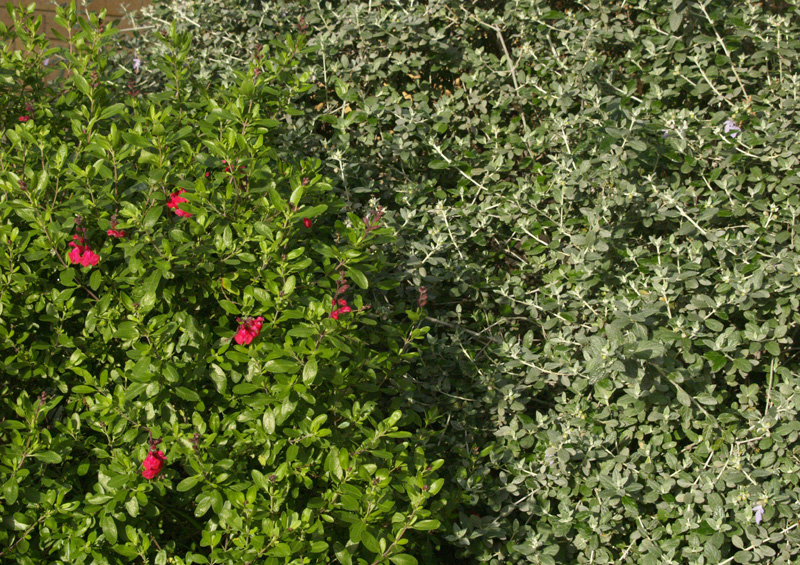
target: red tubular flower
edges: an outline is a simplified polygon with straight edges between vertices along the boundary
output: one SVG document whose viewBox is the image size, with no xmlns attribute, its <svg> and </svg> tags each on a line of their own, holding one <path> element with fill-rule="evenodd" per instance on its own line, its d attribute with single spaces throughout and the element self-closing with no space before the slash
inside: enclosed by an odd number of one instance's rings
<svg viewBox="0 0 800 565">
<path fill-rule="evenodd" d="M 184 217 L 188 217 L 192 216 L 192 214 L 183 210 L 178 206 L 189 201 L 179 195 L 188 192 L 184 189 L 180 189 L 180 190 L 171 194 L 169 199 L 167 202 L 167 207 L 173 209 L 176 215 Z"/>
<path fill-rule="evenodd" d="M 331 312 L 330 317 L 336 320 L 338 320 L 340 315 L 343 314 L 352 312 L 352 311 L 351 307 L 345 305 Z"/>
<path fill-rule="evenodd" d="M 263 323 L 263 317 L 254 318 L 247 318 L 240 326 L 234 338 L 237 344 L 242 345 L 249 345 L 260 333 Z"/>
<path fill-rule="evenodd" d="M 306 228 L 311 228 L 312 226 L 312 220 L 308 218 L 303 218 L 303 223 Z"/>
<path fill-rule="evenodd" d="M 20 116 L 19 119 L 20 122 L 24 123 L 32 119 L 30 116 L 24 115 L 26 116 Z"/>
<path fill-rule="evenodd" d="M 84 245 L 85 241 L 83 237 L 77 235 L 73 235 L 73 241 L 69 243 L 69 246 L 74 248 L 69 252 L 68 256 L 73 264 L 79 264 L 83 266 L 94 266 L 98 264 L 99 260 L 99 256 L 90 249 L 88 245 Z"/>
<path fill-rule="evenodd" d="M 107 231 L 107 235 L 118 238 L 123 238 L 126 236 L 126 232 L 123 230 L 110 229 Z"/>
<path fill-rule="evenodd" d="M 142 472 L 142 476 L 150 481 L 157 476 L 162 470 L 166 461 L 164 454 L 161 450 L 155 451 L 151 449 L 143 462 L 144 469 Z"/>
</svg>

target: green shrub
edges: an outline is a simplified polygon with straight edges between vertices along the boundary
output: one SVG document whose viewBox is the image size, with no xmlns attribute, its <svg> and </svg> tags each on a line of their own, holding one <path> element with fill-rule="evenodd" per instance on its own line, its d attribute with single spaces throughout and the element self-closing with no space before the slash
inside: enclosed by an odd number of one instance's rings
<svg viewBox="0 0 800 565">
<path fill-rule="evenodd" d="M 407 376 L 395 383 L 435 428 L 426 449 L 446 457 L 450 515 L 439 534 L 468 560 L 497 563 L 669 563 L 792 562 L 798 553 L 798 354 L 800 263 L 796 228 L 799 211 L 797 166 L 798 13 L 789 3 L 525 0 L 490 2 L 373 0 L 250 4 L 230 1 L 205 6 L 160 1 L 154 9 L 159 18 L 190 28 L 197 9 L 207 33 L 196 49 L 210 53 L 202 72 L 227 81 L 226 52 L 245 58 L 240 48 L 304 25 L 314 50 L 304 55 L 315 80 L 302 99 L 309 111 L 292 121 L 291 146 L 326 155 L 322 165 L 352 210 L 379 198 L 399 238 L 390 260 L 395 278 L 428 288 L 429 347 Z M 414 301 L 415 288 L 396 300 Z M 216 6 L 225 6 L 225 18 L 215 18 Z"/>
<path fill-rule="evenodd" d="M 174 29 L 153 36 L 165 55 L 148 61 L 163 70 L 166 88 L 146 96 L 119 86 L 133 72 L 107 63 L 113 26 L 79 18 L 74 3 L 59 10 L 56 21 L 70 37 L 66 49 L 50 49 L 30 11 L 8 8 L 15 25 L 0 32 L 8 42 L 0 54 L 0 106 L 5 127 L 0 142 L 0 279 L 0 347 L 2 351 L 0 422 L 0 555 L 6 563 L 383 563 L 414 564 L 412 536 L 439 526 L 431 501 L 444 484 L 435 474 L 443 461 L 428 461 L 406 418 L 379 386 L 416 355 L 413 344 L 424 334 L 418 310 L 378 319 L 370 307 L 382 294 L 371 287 L 386 263 L 383 250 L 393 237 L 377 208 L 362 217 L 346 213 L 313 159 L 282 160 L 276 150 L 296 110 L 291 103 L 308 85 L 308 74 L 298 67 L 295 55 L 307 49 L 301 36 L 286 36 L 270 55 L 252 60 L 229 89 L 201 84 L 190 76 L 191 37 Z M 44 83 L 44 73 L 59 65 L 60 81 Z M 24 50 L 11 51 L 10 39 L 21 38 Z"/>
</svg>

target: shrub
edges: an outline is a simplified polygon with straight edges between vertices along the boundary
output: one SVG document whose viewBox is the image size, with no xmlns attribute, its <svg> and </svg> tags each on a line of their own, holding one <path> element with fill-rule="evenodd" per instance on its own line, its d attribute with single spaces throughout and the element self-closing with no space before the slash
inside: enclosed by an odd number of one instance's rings
<svg viewBox="0 0 800 565">
<path fill-rule="evenodd" d="M 380 198 L 400 238 L 391 261 L 397 278 L 428 288 L 429 349 L 398 386 L 439 430 L 427 445 L 446 457 L 450 512 L 440 535 L 466 559 L 497 563 L 670 563 L 791 562 L 797 554 L 798 462 L 797 391 L 798 271 L 797 118 L 793 110 L 797 80 L 797 13 L 783 2 L 577 2 L 553 0 L 466 3 L 447 0 L 408 3 L 372 1 L 267 3 L 262 11 L 241 2 L 226 2 L 228 20 L 203 19 L 209 34 L 198 48 L 214 53 L 203 71 L 224 80 L 227 45 L 249 45 L 299 24 L 309 27 L 308 67 L 317 79 L 302 99 L 310 111 L 292 121 L 292 140 L 327 150 L 323 166 L 352 209 Z M 156 3 L 157 14 L 189 28 L 191 4 Z M 414 301 L 413 289 L 396 300 Z"/>
<path fill-rule="evenodd" d="M 151 60 L 167 77 L 164 90 L 146 95 L 117 86 L 134 72 L 109 64 L 107 50 L 114 27 L 78 17 L 74 2 L 58 11 L 57 20 L 69 42 L 65 49 L 50 49 L 31 10 L 9 10 L 14 26 L 0 28 L 3 39 L 21 38 L 24 50 L 0 52 L 0 106 L 5 127 L 0 144 L 0 227 L 2 383 L 0 462 L 0 557 L 18 563 L 387 563 L 417 563 L 405 549 L 410 537 L 438 526 L 431 501 L 444 483 L 435 473 L 442 461 L 428 461 L 406 418 L 379 387 L 415 355 L 414 344 L 422 335 L 419 310 L 378 321 L 370 306 L 381 295 L 370 286 L 385 264 L 383 248 L 393 239 L 376 208 L 363 218 L 346 214 L 315 159 L 283 160 L 276 149 L 295 110 L 291 102 L 308 86 L 308 73 L 297 67 L 296 55 L 307 50 L 302 36 L 286 36 L 270 55 L 254 59 L 230 88 L 199 84 L 190 74 L 191 37 L 174 29 L 153 36 L 165 55 Z M 44 59 L 61 69 L 60 81 L 44 83 Z"/>
</svg>

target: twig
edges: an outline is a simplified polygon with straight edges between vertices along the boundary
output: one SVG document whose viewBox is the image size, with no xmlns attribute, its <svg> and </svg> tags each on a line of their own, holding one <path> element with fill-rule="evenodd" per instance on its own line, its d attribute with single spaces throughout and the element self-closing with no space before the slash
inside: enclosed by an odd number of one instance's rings
<svg viewBox="0 0 800 565">
<path fill-rule="evenodd" d="M 484 336 L 478 333 L 468 329 L 456 324 L 428 316 L 426 320 L 431 322 L 449 327 L 453 329 L 459 329 L 464 332 L 472 336 L 482 340 L 487 340 L 498 344 L 502 344 L 503 342 L 497 338 Z"/>
</svg>

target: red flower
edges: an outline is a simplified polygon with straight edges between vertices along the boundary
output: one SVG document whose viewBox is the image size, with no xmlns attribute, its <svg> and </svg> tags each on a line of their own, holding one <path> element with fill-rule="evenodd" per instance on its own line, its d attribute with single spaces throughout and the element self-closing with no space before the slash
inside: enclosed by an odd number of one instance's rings
<svg viewBox="0 0 800 565">
<path fill-rule="evenodd" d="M 308 218 L 303 218 L 303 223 L 306 228 L 311 228 L 312 226 L 312 220 Z"/>
<path fill-rule="evenodd" d="M 352 312 L 351 307 L 347 306 L 345 300 L 341 299 L 338 301 L 340 305 L 343 303 L 345 304 L 343 306 L 331 312 L 330 317 L 334 319 L 338 320 L 340 315 L 343 314 Z"/>
<path fill-rule="evenodd" d="M 151 449 L 143 462 L 144 469 L 142 472 L 142 476 L 147 479 L 150 480 L 156 477 L 161 472 L 166 461 L 164 454 L 161 450 L 155 451 Z"/>
<path fill-rule="evenodd" d="M 19 119 L 20 122 L 24 123 L 32 119 L 30 116 L 24 115 L 26 116 L 20 116 Z"/>
<path fill-rule="evenodd" d="M 249 345 L 260 333 L 263 323 L 263 317 L 259 317 L 255 318 L 246 318 L 244 322 L 242 322 L 234 338 L 237 344 L 242 345 Z"/>
<path fill-rule="evenodd" d="M 107 235 L 118 238 L 123 238 L 126 236 L 126 232 L 123 230 L 110 229 L 107 231 Z"/>
<path fill-rule="evenodd" d="M 167 207 L 173 209 L 176 215 L 184 217 L 188 217 L 192 216 L 192 214 L 183 210 L 178 207 L 182 203 L 188 202 L 188 200 L 180 196 L 180 194 L 187 192 L 185 189 L 180 189 L 180 190 L 171 194 L 169 199 L 167 203 Z"/>
<path fill-rule="evenodd" d="M 84 245 L 85 241 L 83 237 L 77 235 L 73 235 L 73 241 L 69 243 L 69 246 L 74 248 L 69 252 L 68 256 L 73 264 L 79 264 L 85 266 L 95 266 L 99 261 L 99 256 L 90 249 L 88 245 Z"/>
</svg>

